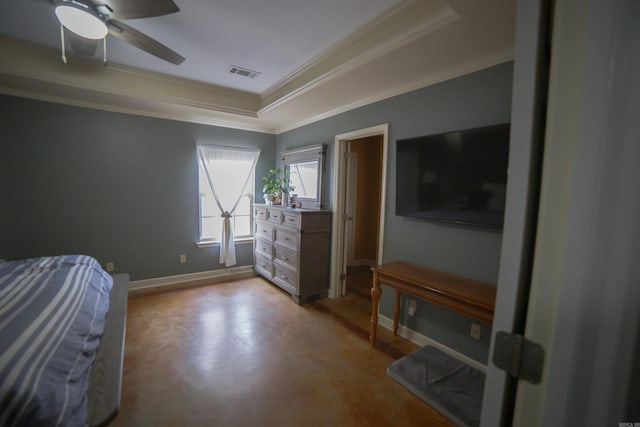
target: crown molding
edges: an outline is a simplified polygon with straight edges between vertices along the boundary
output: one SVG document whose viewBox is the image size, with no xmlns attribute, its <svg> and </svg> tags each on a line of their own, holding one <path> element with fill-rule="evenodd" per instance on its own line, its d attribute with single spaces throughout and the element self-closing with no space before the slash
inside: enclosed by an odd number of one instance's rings
<svg viewBox="0 0 640 427">
<path fill-rule="evenodd" d="M 318 56 L 261 94 L 263 104 L 258 113 L 259 117 L 277 108 L 308 91 L 317 87 L 330 80 L 361 66 L 425 35 L 460 19 L 459 15 L 446 4 L 439 0 L 404 0 L 386 13 L 335 44 Z"/>
<path fill-rule="evenodd" d="M 98 60 L 71 55 L 67 64 L 62 63 L 56 50 L 5 36 L 0 36 L 0 57 L 10 59 L 0 62 L 0 73 L 28 78 L 34 81 L 87 90 L 94 93 L 103 93 L 128 97 L 135 96 L 145 99 L 167 104 L 172 104 L 257 118 L 256 112 L 260 104 L 260 95 L 250 93 L 147 71 L 139 70 L 110 63 L 105 66 Z"/>
<path fill-rule="evenodd" d="M 346 37 L 340 40 L 320 54 L 276 83 L 261 94 L 264 99 L 268 99 L 288 85 L 294 82 L 310 72 L 324 62 L 333 58 L 334 55 L 339 54 L 348 49 L 352 45 L 356 43 L 364 42 L 369 44 L 369 48 L 373 47 L 371 38 L 385 23 L 393 21 L 415 9 L 419 5 L 425 2 L 422 0 L 403 0 L 388 11 Z"/>
<path fill-rule="evenodd" d="M 0 93 L 7 95 L 38 100 L 42 101 L 119 113 L 195 123 L 272 134 L 276 134 L 276 129 L 267 125 L 263 125 L 256 118 L 246 118 L 228 113 L 171 104 L 167 105 L 156 102 L 146 102 L 140 99 L 94 93 L 88 93 L 84 90 L 55 85 L 50 83 L 36 82 L 0 73 Z"/>
<path fill-rule="evenodd" d="M 509 47 L 474 60 L 430 74 L 422 76 L 418 79 L 398 85 L 390 89 L 308 118 L 281 126 L 273 125 L 254 117 L 243 118 L 231 112 L 223 112 L 200 106 L 195 103 L 181 105 L 160 103 L 156 100 L 144 100 L 114 95 L 107 92 L 93 93 L 85 89 L 36 80 L 32 81 L 29 77 L 0 73 L 0 93 L 39 100 L 107 111 L 203 124 L 273 134 L 279 134 L 379 101 L 509 61 L 513 59 L 513 48 Z M 149 73 L 130 70 L 122 71 L 140 77 Z"/>
<path fill-rule="evenodd" d="M 513 46 L 487 55 L 483 57 L 474 59 L 463 64 L 458 65 L 423 76 L 418 79 L 398 85 L 388 90 L 381 92 L 369 97 L 363 98 L 357 101 L 295 123 L 277 129 L 277 135 L 327 118 L 361 107 L 396 96 L 471 73 L 513 60 Z"/>
</svg>

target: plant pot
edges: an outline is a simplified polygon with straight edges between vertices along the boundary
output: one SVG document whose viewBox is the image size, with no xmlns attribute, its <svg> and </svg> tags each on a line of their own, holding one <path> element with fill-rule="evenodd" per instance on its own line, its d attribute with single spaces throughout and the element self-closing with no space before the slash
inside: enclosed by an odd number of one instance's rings
<svg viewBox="0 0 640 427">
<path fill-rule="evenodd" d="M 263 194 L 263 197 L 265 201 L 265 204 L 270 205 L 274 204 L 273 203 L 274 198 L 273 194 Z"/>
</svg>

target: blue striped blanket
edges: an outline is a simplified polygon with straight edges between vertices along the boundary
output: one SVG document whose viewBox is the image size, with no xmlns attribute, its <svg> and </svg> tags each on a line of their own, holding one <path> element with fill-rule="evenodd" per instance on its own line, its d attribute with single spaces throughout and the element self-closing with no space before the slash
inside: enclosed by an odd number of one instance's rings
<svg viewBox="0 0 640 427">
<path fill-rule="evenodd" d="M 104 327 L 104 319 L 109 306 L 108 296 L 112 286 L 112 279 L 92 257 L 78 255 L 38 258 L 0 263 L 0 426 L 84 426 L 86 421 L 88 377 Z"/>
</svg>

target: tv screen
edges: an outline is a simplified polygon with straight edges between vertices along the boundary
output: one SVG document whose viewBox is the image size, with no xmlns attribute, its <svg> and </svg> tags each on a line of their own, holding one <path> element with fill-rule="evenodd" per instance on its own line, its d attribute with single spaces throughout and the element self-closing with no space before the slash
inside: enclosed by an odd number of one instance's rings
<svg viewBox="0 0 640 427">
<path fill-rule="evenodd" d="M 396 215 L 428 220 L 492 228 L 502 228 L 505 208 L 510 124 L 502 124 L 492 126 L 463 130 L 396 141 Z"/>
</svg>

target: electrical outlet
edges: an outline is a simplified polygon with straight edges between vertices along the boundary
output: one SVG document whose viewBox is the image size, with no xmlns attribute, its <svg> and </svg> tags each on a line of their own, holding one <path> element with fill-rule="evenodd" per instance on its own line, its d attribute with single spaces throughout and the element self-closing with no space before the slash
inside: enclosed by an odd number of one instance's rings
<svg viewBox="0 0 640 427">
<path fill-rule="evenodd" d="M 113 262 L 107 262 L 106 265 L 106 271 L 109 272 L 113 272 L 115 268 Z"/>
<path fill-rule="evenodd" d="M 417 303 L 416 300 L 411 300 L 409 301 L 409 305 L 408 312 L 409 316 L 411 316 L 415 315 L 417 307 Z"/>
<path fill-rule="evenodd" d="M 185 264 L 187 261 L 186 254 L 185 256 L 184 254 L 179 256 L 179 261 L 181 264 Z"/>
<path fill-rule="evenodd" d="M 470 336 L 475 339 L 478 340 L 482 339 L 481 338 L 481 325 L 474 323 L 472 323 L 470 329 Z"/>
</svg>

